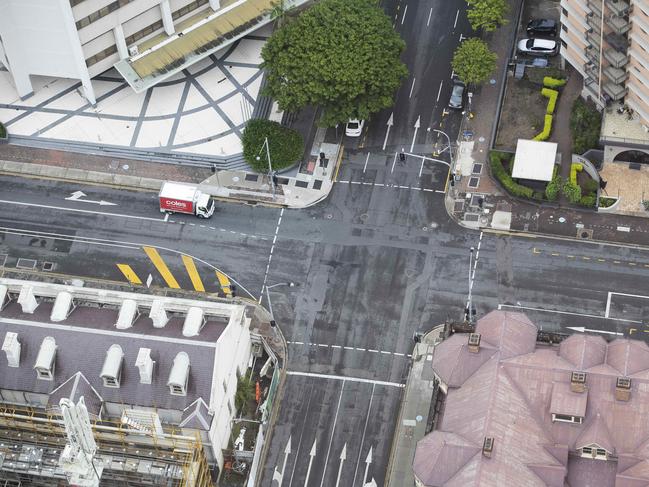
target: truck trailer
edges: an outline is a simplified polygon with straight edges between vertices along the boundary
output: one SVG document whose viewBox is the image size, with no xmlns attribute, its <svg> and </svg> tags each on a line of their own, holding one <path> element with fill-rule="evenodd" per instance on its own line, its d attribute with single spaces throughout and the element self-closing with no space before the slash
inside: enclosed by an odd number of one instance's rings
<svg viewBox="0 0 649 487">
<path fill-rule="evenodd" d="M 214 201 L 210 199 L 209 195 L 202 192 L 195 185 L 166 181 L 162 185 L 159 196 L 160 211 L 164 213 L 178 213 L 191 214 L 201 218 L 210 218 L 214 212 L 215 208 Z"/>
</svg>

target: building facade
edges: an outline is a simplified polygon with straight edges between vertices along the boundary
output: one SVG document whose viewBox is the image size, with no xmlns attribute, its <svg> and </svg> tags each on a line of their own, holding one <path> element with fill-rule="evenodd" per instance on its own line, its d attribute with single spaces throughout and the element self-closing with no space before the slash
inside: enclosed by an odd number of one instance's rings
<svg viewBox="0 0 649 487">
<path fill-rule="evenodd" d="M 94 105 L 97 99 L 97 91 L 90 79 L 117 65 L 117 69 L 137 92 L 143 91 L 263 25 L 271 21 L 270 11 L 272 4 L 270 0 L 5 0 L 2 5 L 3 12 L 0 18 L 0 61 L 11 73 L 19 95 L 24 98 L 30 96 L 38 86 L 34 86 L 34 76 L 56 77 L 78 79 L 85 98 Z"/>
<path fill-rule="evenodd" d="M 239 378 L 247 372 L 252 353 L 249 314 L 243 305 L 7 279 L 0 279 L 0 339 L 3 355 L 0 359 L 0 478 L 21 480 L 31 485 L 50 485 L 66 476 L 60 457 L 67 440 L 59 405 L 63 399 L 76 403 L 83 396 L 98 449 L 94 464 L 101 467 L 101 485 L 117 485 L 128 480 L 129 485 L 210 486 L 224 467 L 224 449 L 228 449 L 235 415 L 235 396 Z"/>
</svg>

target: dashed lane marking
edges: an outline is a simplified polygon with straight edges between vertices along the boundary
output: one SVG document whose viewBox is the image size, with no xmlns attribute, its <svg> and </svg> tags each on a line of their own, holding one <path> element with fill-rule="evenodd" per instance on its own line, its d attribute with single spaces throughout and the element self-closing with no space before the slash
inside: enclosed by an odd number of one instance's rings
<svg viewBox="0 0 649 487">
<path fill-rule="evenodd" d="M 415 186 L 407 186 L 395 184 L 391 184 L 370 182 L 358 181 L 342 180 L 337 183 L 355 185 L 370 186 L 383 188 L 406 189 L 420 191 L 429 192 L 433 192 L 443 194 L 446 192 L 443 190 L 435 189 L 419 187 Z"/>
<path fill-rule="evenodd" d="M 140 285 L 143 283 L 139 277 L 131 267 L 130 265 L 126 264 L 116 264 L 119 269 L 129 282 L 133 284 Z"/>
<path fill-rule="evenodd" d="M 303 346 L 307 346 L 321 348 L 342 349 L 352 351 L 371 353 L 377 353 L 387 355 L 393 355 L 399 357 L 404 357 L 411 358 L 413 355 L 403 353 L 379 350 L 377 349 L 370 349 L 358 347 L 346 346 L 334 345 L 318 343 L 313 343 L 298 341 L 286 341 L 290 345 Z"/>
<path fill-rule="evenodd" d="M 590 261 L 595 260 L 599 263 L 606 263 L 618 265 L 627 265 L 632 267 L 636 267 L 641 266 L 649 269 L 649 263 L 642 263 L 631 261 L 622 261 L 614 259 L 599 258 L 595 258 L 588 256 L 581 256 L 570 254 L 564 254 L 557 252 L 551 252 L 540 249 L 534 247 L 532 250 L 532 254 L 538 256 L 544 255 L 549 255 L 553 257 L 564 257 L 568 259 L 575 260 L 579 259 L 583 261 Z"/>
</svg>

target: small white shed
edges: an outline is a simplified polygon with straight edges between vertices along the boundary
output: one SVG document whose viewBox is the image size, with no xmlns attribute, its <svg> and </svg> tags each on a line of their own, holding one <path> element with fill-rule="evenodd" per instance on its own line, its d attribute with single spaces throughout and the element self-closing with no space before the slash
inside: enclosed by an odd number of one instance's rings
<svg viewBox="0 0 649 487">
<path fill-rule="evenodd" d="M 512 173 L 512 178 L 548 182 L 552 179 L 554 167 L 557 155 L 557 143 L 519 139 L 517 145 Z"/>
</svg>

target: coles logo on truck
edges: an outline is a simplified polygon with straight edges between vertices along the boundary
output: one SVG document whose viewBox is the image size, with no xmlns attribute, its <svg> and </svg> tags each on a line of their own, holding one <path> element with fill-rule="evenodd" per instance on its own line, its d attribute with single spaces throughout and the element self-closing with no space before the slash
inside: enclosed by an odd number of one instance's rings
<svg viewBox="0 0 649 487">
<path fill-rule="evenodd" d="M 180 211 L 192 211 L 192 206 L 191 202 L 165 198 L 161 198 L 163 207 L 173 210 Z"/>
</svg>

